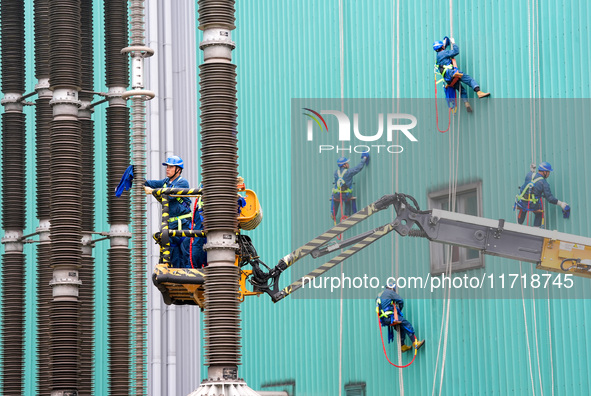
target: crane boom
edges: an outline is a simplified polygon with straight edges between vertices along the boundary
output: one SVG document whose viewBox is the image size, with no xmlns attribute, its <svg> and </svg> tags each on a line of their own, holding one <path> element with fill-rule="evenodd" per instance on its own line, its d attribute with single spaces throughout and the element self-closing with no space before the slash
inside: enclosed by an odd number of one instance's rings
<svg viewBox="0 0 591 396">
<path fill-rule="evenodd" d="M 399 193 L 384 196 L 378 200 L 281 259 L 276 266 L 267 273 L 256 267 L 250 280 L 256 291 L 268 293 L 273 301 L 277 302 L 364 248 L 394 230 L 402 236 L 422 237 L 434 242 L 454 245 L 478 250 L 484 254 L 502 257 L 520 261 L 535 263 L 540 269 L 586 277 L 591 277 L 591 238 L 510 223 L 502 219 L 496 220 L 436 209 L 423 211 L 419 209 L 417 201 L 409 195 Z M 303 277 L 279 291 L 278 284 L 280 274 L 298 260 L 309 254 L 315 258 L 344 248 L 348 248 Z M 340 242 L 329 242 L 336 236 L 372 215 L 390 206 L 395 208 L 396 217 L 392 222 Z"/>
</svg>

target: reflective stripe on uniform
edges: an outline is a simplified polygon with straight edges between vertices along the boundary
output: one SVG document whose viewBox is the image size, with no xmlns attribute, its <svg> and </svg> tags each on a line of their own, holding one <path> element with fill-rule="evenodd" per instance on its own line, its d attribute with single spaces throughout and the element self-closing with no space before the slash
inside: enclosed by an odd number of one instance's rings
<svg viewBox="0 0 591 396">
<path fill-rule="evenodd" d="M 182 228 L 181 223 L 182 225 L 182 220 L 186 218 L 190 218 L 192 217 L 191 213 L 190 213 L 179 216 L 169 218 L 168 222 L 170 223 L 171 222 L 178 221 L 178 229 L 181 230 Z"/>
</svg>

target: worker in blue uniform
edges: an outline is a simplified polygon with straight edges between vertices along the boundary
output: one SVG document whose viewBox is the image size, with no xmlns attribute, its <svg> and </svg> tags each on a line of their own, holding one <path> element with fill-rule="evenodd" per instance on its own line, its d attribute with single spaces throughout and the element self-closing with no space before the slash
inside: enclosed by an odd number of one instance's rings
<svg viewBox="0 0 591 396">
<path fill-rule="evenodd" d="M 535 214 L 533 227 L 543 227 L 544 211 L 542 198 L 546 198 L 548 202 L 558 205 L 562 208 L 564 218 L 570 217 L 570 206 L 566 203 L 559 200 L 553 196 L 550 186 L 546 179 L 548 178 L 553 169 L 550 163 L 546 162 L 541 162 L 538 167 L 537 172 L 532 171 L 528 173 L 518 195 L 516 197 L 516 206 L 519 210 L 518 219 L 518 224 L 523 224 L 529 211 Z"/>
<path fill-rule="evenodd" d="M 417 349 L 424 345 L 424 340 L 419 341 L 416 336 L 412 324 L 403 317 L 402 310 L 404 305 L 404 301 L 396 291 L 396 285 L 393 279 L 389 279 L 382 293 L 376 299 L 376 309 L 382 326 L 388 326 L 388 338 L 390 343 L 394 339 L 393 330 L 393 324 L 399 327 L 401 347 L 402 352 L 406 352 L 413 347 Z M 412 343 L 412 347 L 405 344 L 406 335 Z"/>
<path fill-rule="evenodd" d="M 436 52 L 436 63 L 444 79 L 449 84 L 453 83 L 454 77 L 459 77 L 459 80 L 452 86 L 456 91 L 460 91 L 460 95 L 468 112 L 473 112 L 467 98 L 467 92 L 462 83 L 471 87 L 476 93 L 479 99 L 489 96 L 491 94 L 482 91 L 478 83 L 469 75 L 461 71 L 453 65 L 453 58 L 459 54 L 459 46 L 454 43 L 446 36 L 442 41 L 437 41 L 433 44 L 433 48 Z M 446 48 L 451 44 L 451 49 Z"/>
<path fill-rule="evenodd" d="M 338 168 L 334 173 L 334 182 L 332 191 L 331 208 L 331 217 L 336 221 L 337 217 L 337 213 L 342 202 L 344 205 L 344 212 L 342 218 L 350 216 L 357 211 L 356 203 L 353 199 L 353 177 L 361 171 L 369 162 L 369 152 L 364 152 L 361 156 L 361 160 L 359 164 L 353 168 L 349 170 L 349 159 L 345 157 L 339 158 L 337 162 Z"/>
<path fill-rule="evenodd" d="M 146 180 L 144 184 L 147 193 L 151 193 L 152 189 L 165 188 L 176 188 L 189 189 L 189 182 L 181 176 L 184 166 L 183 160 L 178 156 L 173 155 L 169 157 L 162 163 L 166 168 L 166 178 L 158 180 Z M 168 225 L 169 229 L 183 229 L 187 230 L 191 228 L 191 200 L 187 197 L 169 197 L 169 218 Z M 182 244 L 184 237 L 170 237 L 171 253 L 171 265 L 176 268 L 189 267 L 190 265 L 188 259 L 189 255 L 188 251 L 184 251 Z"/>
</svg>

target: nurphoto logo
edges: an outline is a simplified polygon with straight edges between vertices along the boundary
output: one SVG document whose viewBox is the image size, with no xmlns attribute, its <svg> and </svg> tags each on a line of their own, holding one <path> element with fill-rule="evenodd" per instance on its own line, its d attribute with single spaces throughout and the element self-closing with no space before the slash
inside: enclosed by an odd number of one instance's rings
<svg viewBox="0 0 591 396">
<path fill-rule="evenodd" d="M 318 111 L 308 108 L 304 108 L 304 115 L 308 117 L 306 139 L 310 142 L 314 141 L 315 129 L 321 133 L 329 133 L 328 123 L 322 115 L 330 115 L 335 116 L 338 124 L 338 140 L 341 145 L 318 144 L 318 153 L 335 152 L 361 153 L 373 151 L 378 153 L 385 152 L 392 154 L 398 154 L 404 151 L 403 145 L 392 144 L 395 136 L 394 132 L 399 132 L 411 142 L 417 142 L 418 140 L 411 131 L 417 124 L 417 118 L 411 114 L 397 113 L 387 113 L 385 117 L 383 113 L 376 114 L 377 122 L 377 132 L 360 131 L 360 118 L 358 113 L 353 113 L 353 129 L 349 118 L 344 112 L 333 110 L 322 110 Z M 352 144 L 353 137 L 358 141 L 366 144 Z"/>
</svg>

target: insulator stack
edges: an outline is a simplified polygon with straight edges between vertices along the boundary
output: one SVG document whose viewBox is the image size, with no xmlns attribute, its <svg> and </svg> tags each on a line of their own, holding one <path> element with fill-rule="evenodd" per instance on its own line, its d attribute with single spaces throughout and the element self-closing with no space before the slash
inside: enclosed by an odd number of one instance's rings
<svg viewBox="0 0 591 396">
<path fill-rule="evenodd" d="M 204 327 L 205 333 L 206 364 L 224 366 L 240 364 L 240 313 L 238 297 L 238 267 L 233 266 L 206 266 L 207 286 L 205 290 L 205 307 L 207 314 Z"/>
<path fill-rule="evenodd" d="M 204 212 L 204 227 L 205 231 L 220 230 L 238 230 L 237 213 L 228 209 L 236 206 L 237 188 L 237 161 L 238 157 L 236 112 L 236 78 L 235 65 L 228 63 L 207 63 L 200 65 L 201 123 L 201 151 L 203 192 Z"/>
<path fill-rule="evenodd" d="M 49 34 L 49 0 L 34 0 L 35 62 L 35 76 L 38 81 L 36 88 L 38 94 L 35 109 L 36 116 L 35 137 L 35 148 L 36 158 L 35 171 L 37 191 L 36 198 L 36 212 L 40 225 L 39 229 L 41 243 L 37 244 L 36 261 L 37 265 L 36 272 L 37 277 L 36 281 L 37 355 L 37 395 L 44 396 L 49 396 L 51 389 L 51 377 L 49 349 L 51 336 L 50 329 L 50 310 L 52 298 L 52 289 L 49 284 L 52 279 L 52 270 L 49 265 L 50 248 L 48 240 L 51 196 L 50 173 L 50 134 L 53 112 L 50 102 L 53 94 L 49 90 L 49 53 L 50 49 Z"/>
<path fill-rule="evenodd" d="M 37 290 L 36 294 L 37 320 L 37 351 L 38 355 L 37 362 L 37 374 L 38 378 L 37 391 L 37 395 L 42 396 L 49 396 L 51 387 L 51 379 L 50 360 L 49 351 L 51 335 L 50 330 L 50 311 L 52 296 L 52 290 L 49 284 L 52 278 L 52 272 L 47 264 L 48 261 L 50 248 L 49 243 L 40 243 L 37 247 L 37 279 L 36 284 Z"/>
<path fill-rule="evenodd" d="M 129 108 L 121 106 L 109 106 L 107 110 L 107 156 L 109 163 L 107 170 L 108 191 L 114 191 L 130 162 L 130 142 L 128 130 L 129 126 Z M 108 223 L 113 224 L 128 223 L 130 218 L 129 203 L 129 195 L 125 194 L 115 200 L 110 193 L 110 198 L 108 201 Z"/>
<path fill-rule="evenodd" d="M 48 33 L 49 27 L 49 0 L 34 0 L 34 19 L 35 41 L 35 72 L 37 80 L 49 78 L 49 37 Z"/>
<path fill-rule="evenodd" d="M 8 252 L 3 255 L 3 264 L 2 268 L 3 286 L 2 311 L 3 315 L 2 326 L 2 373 L 1 377 L 3 386 L 2 391 L 2 395 L 20 395 L 24 394 L 22 380 L 24 375 L 23 360 L 24 332 L 24 308 L 25 303 L 24 298 L 25 292 L 24 283 L 24 279 L 15 275 L 23 272 L 24 260 L 24 254 L 19 252 Z"/>
<path fill-rule="evenodd" d="M 79 309 L 77 301 L 58 300 L 52 302 L 50 310 L 51 324 L 51 340 L 50 345 L 52 380 L 52 390 L 68 390 L 66 394 L 76 394 L 79 371 L 78 372 L 80 358 L 79 353 L 78 339 L 80 335 L 78 324 Z"/>
<path fill-rule="evenodd" d="M 2 385 L 0 392 L 4 395 L 23 395 L 24 357 L 24 322 L 25 296 L 25 258 L 23 252 L 22 236 L 26 218 L 25 207 L 27 200 L 25 195 L 26 175 L 25 119 L 19 99 L 25 90 L 25 60 L 24 1 L 20 0 L 3 1 L 0 10 L 1 48 L 1 74 L 4 111 L 2 115 L 2 225 L 5 232 L 3 237 L 4 249 L 2 268 L 2 326 L 1 333 L 2 349 L 0 378 Z"/>
<path fill-rule="evenodd" d="M 51 121 L 51 159 L 50 163 L 52 203 L 51 208 L 51 227 L 50 231 L 51 245 L 50 260 L 52 267 L 73 268 L 78 269 L 81 264 L 81 240 L 82 222 L 80 214 L 82 210 L 82 199 L 80 187 L 76 188 L 83 178 L 80 153 L 82 149 L 81 138 L 81 128 L 78 120 L 68 119 Z"/>
<path fill-rule="evenodd" d="M 2 212 L 2 225 L 5 230 L 13 229 L 22 230 L 25 226 L 25 207 L 27 200 L 25 199 L 23 186 L 26 185 L 26 168 L 24 161 L 26 151 L 25 142 L 25 115 L 20 112 L 7 112 L 2 114 L 2 158 L 3 162 L 2 183 L 2 197 L 4 210 Z"/>
<path fill-rule="evenodd" d="M 50 136 L 51 122 L 53 115 L 51 105 L 49 104 L 51 97 L 37 99 L 36 104 L 36 175 L 37 197 L 36 203 L 37 209 L 37 219 L 50 219 L 50 214 L 51 191 L 50 186 Z M 39 261 L 39 263 L 48 263 L 47 259 L 44 261 Z"/>
<path fill-rule="evenodd" d="M 110 272 L 108 286 L 110 291 L 108 299 L 109 309 L 108 313 L 109 329 L 109 357 L 110 361 L 109 372 L 110 383 L 109 388 L 109 395 L 116 396 L 128 396 L 130 381 L 130 348 L 129 333 L 130 323 L 130 311 L 129 307 L 130 297 L 130 270 L 129 266 L 130 258 L 130 250 L 126 247 L 115 247 L 108 250 L 108 257 L 110 265 Z"/>
<path fill-rule="evenodd" d="M 79 326 L 80 332 L 79 338 L 81 346 L 80 367 L 79 396 L 91 396 L 95 394 L 93 384 L 93 376 L 95 371 L 94 360 L 95 334 L 94 328 L 95 322 L 95 305 L 94 301 L 95 295 L 95 272 L 94 259 L 92 256 L 83 254 L 82 259 L 82 265 L 79 271 L 79 276 L 82 283 L 79 294 L 80 310 L 80 322 Z"/>
<path fill-rule="evenodd" d="M 0 17 L 1 27 L 1 41 L 2 63 L 1 71 L 2 79 L 2 93 L 24 93 L 25 89 L 25 47 L 24 24 L 25 13 L 24 10 L 24 1 L 20 0 L 4 0 L 2 4 Z"/>
<path fill-rule="evenodd" d="M 129 84 L 129 62 L 127 54 L 120 52 L 128 46 L 129 39 L 128 26 L 128 0 L 104 0 L 105 29 L 105 53 L 106 85 L 109 89 L 109 106 L 107 110 L 107 188 L 109 192 L 107 217 L 111 231 L 110 247 L 108 256 L 109 276 L 109 314 L 108 318 L 110 347 L 109 354 L 109 395 L 128 395 L 130 390 L 131 376 L 130 357 L 131 353 L 130 346 L 131 323 L 130 316 L 130 274 L 131 252 L 128 246 L 130 213 L 130 202 L 129 193 L 116 198 L 113 193 L 121 177 L 130 163 L 129 108 L 122 96 Z"/>
<path fill-rule="evenodd" d="M 105 55 L 106 87 L 127 87 L 129 84 L 129 60 L 126 54 L 121 54 L 121 49 L 128 47 L 128 5 L 126 0 L 104 0 L 105 30 Z"/>
<path fill-rule="evenodd" d="M 49 34 L 50 50 L 49 54 L 50 78 L 50 85 L 54 88 L 64 88 L 69 89 L 76 88 L 80 90 L 81 84 L 80 61 L 82 56 L 80 39 L 81 35 L 80 15 L 80 0 L 55 0 L 49 2 Z"/>
</svg>

